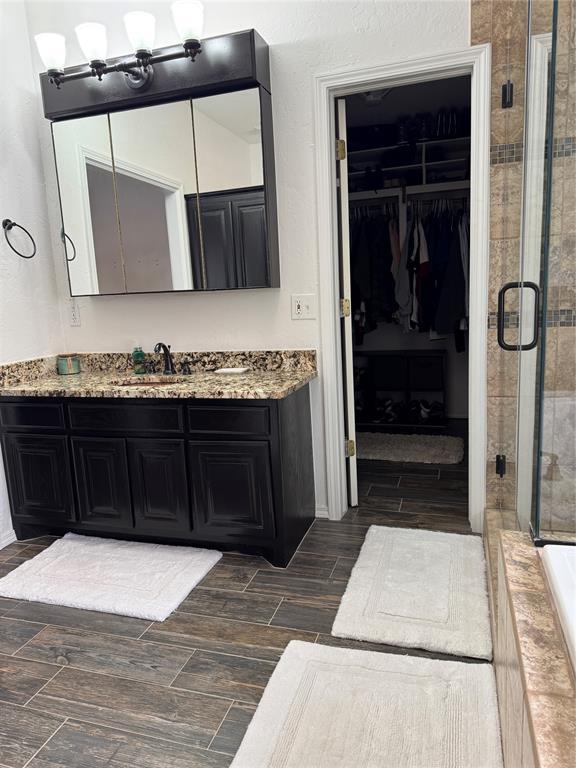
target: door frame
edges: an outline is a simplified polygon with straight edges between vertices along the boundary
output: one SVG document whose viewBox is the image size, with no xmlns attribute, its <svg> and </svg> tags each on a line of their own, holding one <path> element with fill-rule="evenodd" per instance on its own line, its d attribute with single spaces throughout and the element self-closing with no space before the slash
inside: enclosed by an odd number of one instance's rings
<svg viewBox="0 0 576 768">
<path fill-rule="evenodd" d="M 473 532 L 482 532 L 486 497 L 488 269 L 489 245 L 490 119 L 491 82 L 490 77 L 491 45 L 485 44 L 434 56 L 411 59 L 369 68 L 343 70 L 314 76 L 317 217 L 319 266 L 319 305 L 321 350 L 319 365 L 322 384 L 328 513 L 329 519 L 340 520 L 348 509 L 344 449 L 343 368 L 339 308 L 339 273 L 335 138 L 335 99 L 354 93 L 464 75 L 471 75 L 470 318 L 469 379 L 469 519 Z"/>
</svg>

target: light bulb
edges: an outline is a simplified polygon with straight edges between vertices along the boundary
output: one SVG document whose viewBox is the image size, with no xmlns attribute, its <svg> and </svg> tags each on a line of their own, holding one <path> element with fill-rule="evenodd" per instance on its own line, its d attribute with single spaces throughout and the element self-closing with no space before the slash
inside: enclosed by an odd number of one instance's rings
<svg viewBox="0 0 576 768">
<path fill-rule="evenodd" d="M 35 40 L 39 54 L 47 70 L 60 71 L 64 68 L 66 53 L 65 36 L 57 33 L 40 33 L 35 35 Z"/>
<path fill-rule="evenodd" d="M 201 39 L 203 30 L 204 12 L 203 4 L 197 0 L 176 0 L 171 7 L 172 14 L 175 26 L 180 37 L 183 43 L 187 41 Z"/>
<path fill-rule="evenodd" d="M 146 12 L 135 11 L 124 14 L 124 22 L 127 35 L 134 51 L 152 51 L 155 35 L 155 18 L 153 14 Z"/>
<path fill-rule="evenodd" d="M 76 26 L 75 30 L 80 47 L 86 59 L 89 63 L 95 61 L 105 61 L 107 53 L 107 39 L 106 28 L 104 24 L 88 22 Z"/>
</svg>

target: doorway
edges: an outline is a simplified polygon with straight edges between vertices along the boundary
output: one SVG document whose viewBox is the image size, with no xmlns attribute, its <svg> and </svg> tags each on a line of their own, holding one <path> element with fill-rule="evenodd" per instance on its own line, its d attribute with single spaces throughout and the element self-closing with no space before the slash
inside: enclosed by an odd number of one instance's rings
<svg viewBox="0 0 576 768">
<path fill-rule="evenodd" d="M 431 516 L 447 530 L 468 531 L 468 416 L 470 139 L 471 84 L 469 75 L 362 92 L 337 100 L 338 172 L 341 288 L 344 299 L 342 310 L 344 399 L 349 453 L 347 477 L 348 502 L 372 519 L 375 513 L 393 523 L 413 522 L 416 515 Z"/>
<path fill-rule="evenodd" d="M 343 361 L 346 357 L 346 344 L 352 343 L 341 326 L 340 308 L 343 288 L 338 262 L 338 224 L 337 163 L 334 152 L 334 140 L 337 135 L 335 101 L 355 94 L 455 77 L 470 76 L 471 94 L 470 165 L 470 303 L 469 368 L 479 374 L 470 377 L 468 391 L 469 413 L 469 517 L 472 531 L 482 531 L 485 500 L 486 464 L 486 357 L 488 274 L 489 113 L 490 109 L 489 46 L 476 46 L 444 55 L 404 61 L 363 70 L 341 72 L 315 77 L 316 113 L 317 218 L 318 222 L 320 267 L 321 372 L 323 380 L 323 400 L 328 506 L 328 518 L 340 520 L 348 509 L 348 489 L 346 479 L 356 462 L 345 457 L 347 432 L 345 415 Z M 347 227 L 348 217 L 340 217 L 341 224 Z"/>
</svg>

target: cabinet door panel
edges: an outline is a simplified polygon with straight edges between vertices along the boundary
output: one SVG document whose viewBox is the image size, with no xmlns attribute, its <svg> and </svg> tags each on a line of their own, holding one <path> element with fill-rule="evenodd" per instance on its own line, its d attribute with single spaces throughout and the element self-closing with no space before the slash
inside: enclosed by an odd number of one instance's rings
<svg viewBox="0 0 576 768">
<path fill-rule="evenodd" d="M 190 240 L 194 282 L 195 288 L 210 290 L 234 288 L 238 286 L 238 280 L 234 255 L 234 244 L 231 202 L 226 196 L 209 196 L 200 199 L 200 221 L 202 233 L 202 243 L 200 243 L 197 230 L 193 225 L 193 219 L 196 214 L 196 197 L 187 197 Z"/>
<path fill-rule="evenodd" d="M 274 511 L 272 491 L 269 443 L 261 441 L 243 442 L 218 442 L 190 441 L 189 446 L 189 460 L 193 479 L 195 526 L 196 537 L 223 541 L 229 538 L 240 540 L 271 538 L 274 534 Z"/>
<path fill-rule="evenodd" d="M 245 287 L 266 287 L 269 283 L 267 248 L 266 215 L 264 196 L 264 189 L 253 193 L 243 194 L 232 200 L 232 213 L 234 232 L 234 243 L 238 277 L 240 284 Z"/>
<path fill-rule="evenodd" d="M 156 533 L 183 532 L 189 531 L 191 527 L 191 513 L 189 509 L 184 440 L 128 440 L 128 451 L 135 521 L 136 528 Z"/>
<path fill-rule="evenodd" d="M 67 438 L 63 436 L 47 436 L 12 434 L 6 434 L 3 440 L 13 513 L 15 517 L 31 517 L 46 523 L 69 521 L 74 520 L 74 512 Z"/>
<path fill-rule="evenodd" d="M 81 521 L 85 524 L 99 526 L 128 528 L 133 526 L 125 441 L 120 438 L 72 438 Z"/>
</svg>

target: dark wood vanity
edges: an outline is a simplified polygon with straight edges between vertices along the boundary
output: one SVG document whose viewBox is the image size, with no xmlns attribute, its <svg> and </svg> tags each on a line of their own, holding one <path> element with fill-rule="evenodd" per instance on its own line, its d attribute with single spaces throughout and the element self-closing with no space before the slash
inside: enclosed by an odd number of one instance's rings
<svg viewBox="0 0 576 768">
<path fill-rule="evenodd" d="M 0 427 L 14 528 L 18 539 L 49 533 L 73 532 L 169 543 L 183 543 L 262 554 L 277 566 L 286 566 L 312 521 L 315 511 L 309 392 L 307 385 L 281 399 L 256 400 L 18 397 L 0 398 Z"/>
</svg>

